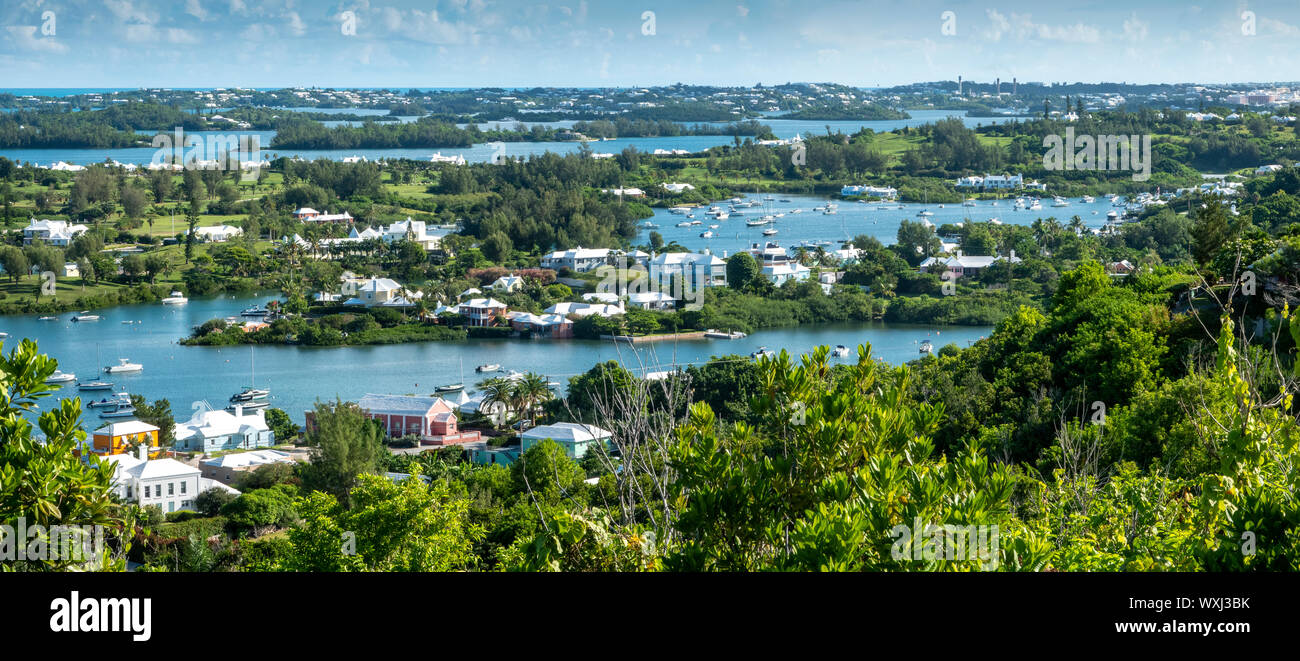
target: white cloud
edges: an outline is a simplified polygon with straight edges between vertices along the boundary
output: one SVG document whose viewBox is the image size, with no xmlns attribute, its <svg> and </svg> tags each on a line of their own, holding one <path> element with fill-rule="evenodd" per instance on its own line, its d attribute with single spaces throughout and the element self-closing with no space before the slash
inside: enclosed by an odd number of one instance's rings
<svg viewBox="0 0 1300 661">
<path fill-rule="evenodd" d="M 736 10 L 737 8 L 737 14 L 741 17 L 747 17 L 750 11 L 749 8 L 743 5 L 737 5 Z"/>
<path fill-rule="evenodd" d="M 67 45 L 52 37 L 35 37 L 37 26 L 7 26 L 6 30 L 9 34 L 9 41 L 13 42 L 15 46 L 14 50 L 19 52 L 38 53 L 66 53 L 68 49 Z"/>
<path fill-rule="evenodd" d="M 199 0 L 186 0 L 185 13 L 195 17 L 201 21 L 207 20 L 209 14 L 201 7 Z"/>
<path fill-rule="evenodd" d="M 290 32 L 296 36 L 302 36 L 306 33 L 307 27 L 300 17 L 297 12 L 289 12 L 286 16 L 288 19 L 288 24 Z"/>
<path fill-rule="evenodd" d="M 1099 43 L 1101 36 L 1100 32 L 1097 28 L 1081 23 L 1070 25 L 1051 25 L 1033 22 L 1031 15 L 1012 12 L 1008 18 L 995 10 L 986 10 L 991 26 L 983 33 L 986 38 L 996 43 L 1006 35 L 1020 41 L 1029 40 L 1037 40 L 1070 43 Z"/>
</svg>

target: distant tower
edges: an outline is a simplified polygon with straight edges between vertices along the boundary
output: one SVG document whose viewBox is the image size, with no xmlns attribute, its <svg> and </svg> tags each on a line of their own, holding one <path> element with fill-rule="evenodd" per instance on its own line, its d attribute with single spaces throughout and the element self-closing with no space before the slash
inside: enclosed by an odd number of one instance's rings
<svg viewBox="0 0 1300 661">
<path fill-rule="evenodd" d="M 996 78 L 995 79 L 995 94 L 1000 95 L 1000 77 Z"/>
<path fill-rule="evenodd" d="M 1013 90 L 1012 94 L 1015 95 L 1017 94 L 1017 80 L 1014 76 L 1013 79 Z"/>
<path fill-rule="evenodd" d="M 958 80 L 958 96 L 961 96 L 963 93 L 962 88 L 963 90 L 963 85 L 962 76 L 959 75 Z"/>
</svg>

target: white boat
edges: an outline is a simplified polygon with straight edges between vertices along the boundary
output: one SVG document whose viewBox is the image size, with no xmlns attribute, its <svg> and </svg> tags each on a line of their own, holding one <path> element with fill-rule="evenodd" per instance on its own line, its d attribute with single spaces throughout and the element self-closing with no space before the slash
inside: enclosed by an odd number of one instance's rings
<svg viewBox="0 0 1300 661">
<path fill-rule="evenodd" d="M 738 331 L 721 331 L 714 329 L 709 329 L 704 333 L 704 337 L 712 339 L 738 339 L 746 337 L 745 333 Z"/>
<path fill-rule="evenodd" d="M 720 225 L 716 224 L 712 224 L 708 226 L 710 230 L 711 229 L 718 229 Z"/>
<path fill-rule="evenodd" d="M 181 291 L 172 291 L 168 297 L 161 299 L 161 303 L 165 305 L 183 305 L 188 303 L 188 298 L 183 295 Z"/>
<path fill-rule="evenodd" d="M 1116 221 L 1119 219 L 1119 215 L 1115 210 L 1111 210 L 1107 212 L 1106 217 L 1108 221 Z"/>
<path fill-rule="evenodd" d="M 919 349 L 919 353 L 924 354 L 932 354 L 932 345 L 931 341 L 927 339 L 921 342 Z"/>
<path fill-rule="evenodd" d="M 64 373 L 59 370 L 55 370 L 45 381 L 46 384 L 53 384 L 70 382 L 76 380 L 76 375 L 73 373 Z"/>
<path fill-rule="evenodd" d="M 114 384 L 110 382 L 98 381 L 93 381 L 91 382 L 78 382 L 77 385 L 78 390 L 83 391 L 90 391 L 113 390 Z"/>
<path fill-rule="evenodd" d="M 1082 201 L 1085 203 L 1090 204 L 1095 202 L 1095 198 L 1091 196 L 1086 195 L 1082 197 Z"/>
<path fill-rule="evenodd" d="M 676 224 L 676 227 L 682 228 L 685 227 L 689 227 L 693 224 L 689 221 L 685 221 Z"/>
<path fill-rule="evenodd" d="M 751 227 L 755 227 L 762 226 L 770 223 L 770 221 L 763 219 L 754 220 L 746 221 L 746 225 Z"/>
<path fill-rule="evenodd" d="M 768 349 L 764 346 L 760 346 L 756 351 L 751 353 L 750 356 L 752 359 L 771 358 L 775 357 L 775 352 Z"/>
<path fill-rule="evenodd" d="M 476 372 L 482 373 L 487 372 L 497 372 L 501 370 L 501 365 L 497 364 L 484 364 L 476 367 Z"/>
<path fill-rule="evenodd" d="M 1036 200 L 1030 205 L 1029 210 L 1034 211 L 1041 210 L 1043 205 L 1037 200 Z"/>
<path fill-rule="evenodd" d="M 252 306 L 241 311 L 240 316 L 249 317 L 267 316 L 269 313 L 267 309 L 257 306 Z"/>
<path fill-rule="evenodd" d="M 1062 198 L 1057 195 L 1054 199 L 1052 206 L 1055 207 L 1069 207 L 1069 202 Z"/>
<path fill-rule="evenodd" d="M 659 225 L 649 221 L 646 221 L 643 225 L 644 228 L 649 229 L 657 229 L 660 227 Z"/>
<path fill-rule="evenodd" d="M 89 314 L 83 311 L 71 317 L 71 322 L 76 322 L 99 321 L 101 316 Z"/>
<path fill-rule="evenodd" d="M 789 212 L 791 214 L 797 214 L 802 213 L 802 209 L 801 208 L 797 208 Z"/>
<path fill-rule="evenodd" d="M 58 321 L 59 319 L 58 317 L 54 316 L 43 316 L 39 318 L 39 321 Z"/>
<path fill-rule="evenodd" d="M 236 412 L 236 407 L 241 407 L 241 410 L 258 409 L 266 408 L 269 406 L 269 402 L 258 400 L 254 400 L 250 401 L 233 403 L 226 407 L 226 410 L 232 413 Z"/>
<path fill-rule="evenodd" d="M 930 217 L 934 215 L 933 213 L 927 210 L 922 210 L 915 214 L 919 217 Z"/>
<path fill-rule="evenodd" d="M 709 239 L 715 237 L 715 233 L 711 231 L 706 231 L 701 233 L 699 237 Z"/>
<path fill-rule="evenodd" d="M 117 409 L 122 407 L 122 405 L 131 406 L 131 402 L 130 395 L 125 392 L 118 392 L 111 398 L 104 398 L 98 401 L 89 401 L 86 405 L 89 409 L 102 408 Z"/>
<path fill-rule="evenodd" d="M 98 414 L 103 418 L 117 418 L 134 417 L 136 412 L 128 397 L 127 403 L 115 402 L 113 407 L 107 407 Z"/>
<path fill-rule="evenodd" d="M 835 215 L 837 212 L 837 210 L 832 208 L 828 208 L 822 212 L 825 215 Z"/>
<path fill-rule="evenodd" d="M 774 228 L 770 228 L 763 230 L 762 234 L 765 236 L 772 236 L 777 234 L 778 230 Z"/>
<path fill-rule="evenodd" d="M 690 211 L 690 207 L 685 207 L 679 206 L 675 207 L 669 208 L 669 212 L 673 214 L 680 215 L 684 215 Z"/>
<path fill-rule="evenodd" d="M 837 345 L 831 352 L 832 357 L 848 357 L 850 354 L 849 350 L 846 346 L 842 345 Z"/>
<path fill-rule="evenodd" d="M 975 198 L 969 198 L 963 201 L 963 206 L 968 207 L 974 207 L 976 202 Z"/>
<path fill-rule="evenodd" d="M 105 367 L 104 372 L 108 374 L 136 373 L 141 372 L 143 368 L 142 364 L 136 363 L 130 363 L 128 358 L 119 358 L 119 364 Z"/>
</svg>

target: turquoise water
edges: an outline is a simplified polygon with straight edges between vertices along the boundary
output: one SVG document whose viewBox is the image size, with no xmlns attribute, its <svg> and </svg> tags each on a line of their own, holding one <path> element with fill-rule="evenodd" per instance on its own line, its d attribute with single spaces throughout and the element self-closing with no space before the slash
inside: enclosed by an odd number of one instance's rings
<svg viewBox="0 0 1300 661">
<path fill-rule="evenodd" d="M 656 209 L 652 222 L 660 226 L 657 230 L 642 229 L 633 243 L 648 244 L 649 231 L 660 232 L 666 243 L 675 241 L 695 251 L 709 249 L 720 256 L 748 248 L 755 242 L 774 241 L 787 248 L 796 248 L 800 242 L 831 241 L 826 250 L 839 249 L 839 243 L 862 234 L 874 236 L 887 246 L 895 243 L 898 228 L 902 220 L 920 221 L 918 213 L 925 209 L 934 214 L 927 219 L 937 228 L 945 223 L 953 224 L 969 220 L 983 223 L 994 217 L 1004 224 L 1029 225 L 1039 218 L 1055 217 L 1065 225 L 1073 215 L 1079 215 L 1087 228 L 1100 228 L 1105 224 L 1107 211 L 1120 210 L 1103 197 L 1088 205 L 1079 198 L 1070 198 L 1068 207 L 1053 208 L 1051 198 L 1042 201 L 1043 208 L 1038 211 L 1014 210 L 1014 198 L 999 200 L 996 207 L 989 201 L 978 201 L 974 207 L 964 207 L 960 203 L 932 204 L 909 203 L 899 204 L 840 202 L 836 213 L 828 216 L 812 208 L 828 201 L 823 197 L 774 193 L 768 212 L 762 207 L 742 208 L 743 217 L 732 216 L 726 220 L 713 220 L 703 214 L 704 208 L 695 212 L 695 220 L 703 221 L 702 225 L 685 228 L 676 227 L 677 223 L 691 221 L 683 216 L 673 215 L 665 209 Z M 771 226 L 778 230 L 777 236 L 765 237 L 762 233 L 768 226 L 749 227 L 745 221 L 761 217 L 767 213 L 786 213 Z M 699 236 L 715 223 L 714 238 L 706 239 Z M 761 200 L 768 195 L 751 194 L 746 198 Z M 803 209 L 799 214 L 789 213 L 795 209 Z M 715 203 L 727 210 L 727 203 Z"/>
<path fill-rule="evenodd" d="M 749 354 L 759 347 L 802 353 L 822 344 L 851 346 L 870 341 L 877 356 L 894 364 L 918 358 L 918 343 L 930 338 L 936 349 L 951 342 L 963 347 L 991 332 L 987 327 L 928 327 L 889 325 L 879 323 L 814 326 L 765 330 L 739 340 L 686 340 L 638 345 L 580 340 L 474 340 L 360 347 L 311 348 L 290 346 L 184 347 L 176 343 L 195 326 L 211 318 L 237 314 L 242 309 L 275 296 L 263 295 L 193 300 L 186 306 L 130 305 L 96 311 L 102 321 L 71 323 L 67 312 L 56 321 L 39 321 L 37 316 L 0 316 L 0 330 L 9 333 L 6 349 L 22 338 L 36 339 L 42 352 L 57 358 L 60 370 L 76 373 L 82 380 L 99 379 L 114 381 L 120 389 L 152 399 L 168 398 L 176 418 L 187 418 L 193 402 L 205 400 L 215 407 L 225 407 L 229 396 L 249 384 L 255 362 L 255 385 L 272 389 L 271 405 L 284 409 L 298 422 L 317 399 L 355 400 L 367 393 L 431 393 L 436 385 L 460 381 L 471 387 L 482 378 L 473 369 L 480 364 L 501 364 L 506 370 L 534 371 L 562 383 L 602 361 L 615 359 L 639 374 L 707 360 L 713 355 Z M 145 366 L 141 374 L 108 376 L 96 373 L 123 357 Z M 85 426 L 98 427 L 98 417 L 87 412 Z M 76 397 L 75 387 L 64 387 L 59 393 Z M 92 393 L 97 400 L 108 393 Z"/>
</svg>

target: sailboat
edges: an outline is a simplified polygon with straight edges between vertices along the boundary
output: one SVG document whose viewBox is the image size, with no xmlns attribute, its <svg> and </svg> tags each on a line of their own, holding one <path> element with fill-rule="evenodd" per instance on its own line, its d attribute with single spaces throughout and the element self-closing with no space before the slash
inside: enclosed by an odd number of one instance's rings
<svg viewBox="0 0 1300 661">
<path fill-rule="evenodd" d="M 257 389 L 251 384 L 255 384 L 255 355 L 253 347 L 250 344 L 250 386 L 239 393 L 231 396 L 229 401 L 233 404 L 243 404 L 245 408 L 259 408 L 258 403 L 266 404 L 260 400 L 266 400 L 270 394 L 268 389 Z"/>
<path fill-rule="evenodd" d="M 77 385 L 79 391 L 97 391 L 112 390 L 114 386 L 112 382 L 101 381 L 79 382 L 78 380 Z M 96 364 L 100 363 L 100 347 L 97 343 L 97 357 Z"/>
<path fill-rule="evenodd" d="M 463 378 L 463 357 L 460 360 L 460 379 L 458 382 L 450 384 L 446 384 L 435 387 L 435 392 L 442 393 L 456 392 L 464 389 Z"/>
</svg>

